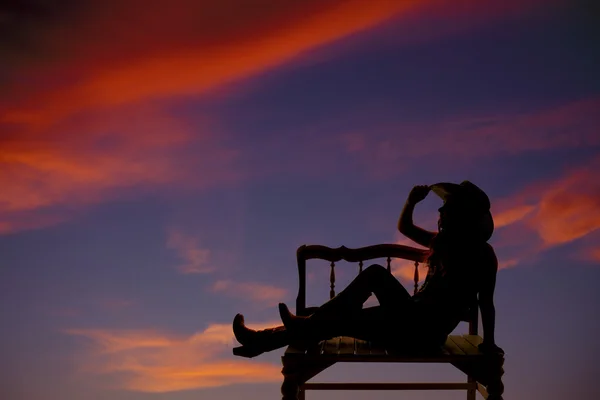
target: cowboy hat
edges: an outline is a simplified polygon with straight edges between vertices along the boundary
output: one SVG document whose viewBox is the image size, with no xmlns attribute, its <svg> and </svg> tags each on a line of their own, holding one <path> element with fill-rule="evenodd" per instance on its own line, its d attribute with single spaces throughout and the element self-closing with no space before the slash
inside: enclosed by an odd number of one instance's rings
<svg viewBox="0 0 600 400">
<path fill-rule="evenodd" d="M 476 228 L 486 241 L 490 239 L 493 233 L 494 227 L 493 219 L 490 210 L 491 204 L 489 198 L 484 191 L 469 181 L 464 181 L 459 184 L 444 182 L 437 183 L 430 186 L 431 191 L 438 195 L 444 202 L 445 205 L 450 199 L 454 205 L 460 206 L 462 210 L 466 212 L 477 221 Z"/>
</svg>

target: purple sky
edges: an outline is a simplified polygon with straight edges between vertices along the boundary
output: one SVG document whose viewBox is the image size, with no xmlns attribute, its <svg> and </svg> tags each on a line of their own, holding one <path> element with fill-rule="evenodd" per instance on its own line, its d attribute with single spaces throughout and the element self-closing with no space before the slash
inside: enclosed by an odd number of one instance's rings
<svg viewBox="0 0 600 400">
<path fill-rule="evenodd" d="M 492 240 L 501 264 L 496 291 L 497 342 L 506 352 L 505 399 L 600 398 L 598 382 L 600 274 L 600 12 L 590 1 L 306 0 L 298 3 L 269 0 L 57 1 L 28 0 L 0 6 L 0 337 L 0 398 L 10 400 L 123 400 L 262 399 L 279 397 L 281 350 L 250 360 L 233 357 L 231 321 L 238 311 L 257 327 L 277 323 L 276 303 L 294 304 L 297 288 L 295 249 L 302 244 L 357 247 L 381 243 L 410 244 L 395 231 L 397 217 L 412 185 L 469 179 L 489 193 L 497 228 Z M 446 365 L 336 365 L 320 375 L 320 380 L 375 381 L 452 381 L 463 377 Z M 314 306 L 328 297 L 327 264 L 309 264 L 309 302 Z M 434 230 L 441 201 L 431 195 L 416 209 L 415 222 Z M 464 398 L 464 392 L 407 392 L 406 399 Z M 372 393 L 313 392 L 310 399 L 365 399 Z M 339 288 L 351 280 L 356 267 L 338 268 Z M 408 268 L 398 263 L 393 272 L 410 287 Z M 381 392 L 377 399 L 397 398 L 398 392 Z"/>
</svg>

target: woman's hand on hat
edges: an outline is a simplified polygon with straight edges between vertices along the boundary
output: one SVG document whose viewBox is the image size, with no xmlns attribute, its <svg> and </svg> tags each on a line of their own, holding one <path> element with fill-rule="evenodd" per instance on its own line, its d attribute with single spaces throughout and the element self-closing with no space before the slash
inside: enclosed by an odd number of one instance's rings
<svg viewBox="0 0 600 400">
<path fill-rule="evenodd" d="M 411 204 L 416 204 L 421 201 L 424 200 L 430 191 L 430 187 L 427 185 L 416 185 L 418 186 L 414 186 L 408 196 L 408 200 L 407 201 Z"/>
</svg>

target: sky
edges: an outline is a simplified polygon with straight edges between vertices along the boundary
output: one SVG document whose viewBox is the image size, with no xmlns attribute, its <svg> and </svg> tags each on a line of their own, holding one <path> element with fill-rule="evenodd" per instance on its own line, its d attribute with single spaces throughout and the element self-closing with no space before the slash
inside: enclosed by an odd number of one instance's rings
<svg viewBox="0 0 600 400">
<path fill-rule="evenodd" d="M 501 262 L 495 297 L 497 342 L 505 351 L 505 399 L 600 398 L 599 386 L 600 220 L 600 10 L 594 1 L 524 0 L 484 2 L 476 0 L 169 0 L 5 1 L 0 8 L 0 368 L 0 398 L 8 400 L 125 400 L 278 399 L 282 349 L 250 360 L 232 356 L 231 320 L 240 311 L 253 328 L 278 324 L 277 302 L 293 305 L 297 294 L 296 248 L 304 244 L 356 247 L 382 243 L 412 244 L 396 232 L 396 222 L 407 195 L 413 185 L 470 180 L 488 192 L 497 228 L 491 240 Z M 317 381 L 463 381 L 463 375 L 448 365 L 362 365 L 333 365 Z M 328 297 L 328 265 L 315 262 L 308 267 L 308 304 L 317 305 Z M 430 194 L 415 210 L 415 223 L 434 231 L 441 201 Z M 309 399 L 397 399 L 398 392 L 309 392 Z M 406 399 L 464 398 L 464 392 L 406 392 Z M 356 266 L 339 264 L 337 287 L 342 288 L 356 275 Z M 409 288 L 412 271 L 404 263 L 394 264 L 393 273 Z"/>
</svg>

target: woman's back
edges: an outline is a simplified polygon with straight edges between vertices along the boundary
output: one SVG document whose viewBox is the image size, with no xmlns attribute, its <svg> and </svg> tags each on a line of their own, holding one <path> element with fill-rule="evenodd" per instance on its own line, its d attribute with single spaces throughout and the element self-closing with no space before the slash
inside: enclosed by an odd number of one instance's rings
<svg viewBox="0 0 600 400">
<path fill-rule="evenodd" d="M 492 246 L 485 242 L 467 243 L 449 242 L 434 247 L 430 261 L 430 265 L 427 277 L 421 288 L 412 298 L 418 313 L 422 313 L 424 318 L 432 320 L 439 320 L 436 324 L 444 330 L 453 330 L 470 307 L 476 306 L 479 289 L 492 274 L 495 276 L 497 265 L 495 253 Z"/>
</svg>

